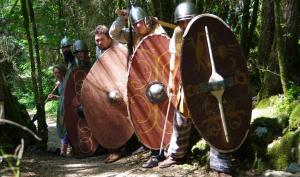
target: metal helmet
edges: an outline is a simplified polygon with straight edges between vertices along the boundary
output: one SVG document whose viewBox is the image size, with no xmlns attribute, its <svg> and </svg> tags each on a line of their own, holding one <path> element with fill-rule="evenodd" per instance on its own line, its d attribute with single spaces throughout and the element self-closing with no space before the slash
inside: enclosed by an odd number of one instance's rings
<svg viewBox="0 0 300 177">
<path fill-rule="evenodd" d="M 72 46 L 72 41 L 70 40 L 65 36 L 61 41 L 60 44 L 61 48 L 68 47 L 68 46 Z"/>
<path fill-rule="evenodd" d="M 196 7 L 193 3 L 189 2 L 183 2 L 179 4 L 178 4 L 176 8 L 174 13 L 175 19 L 175 23 L 178 23 L 178 21 L 191 19 L 196 16 L 198 12 L 197 13 L 197 9 Z"/>
<path fill-rule="evenodd" d="M 81 51 L 88 51 L 88 49 L 86 43 L 85 43 L 81 40 L 77 40 L 73 43 L 72 52 L 73 54 Z"/>
<path fill-rule="evenodd" d="M 138 22 L 142 20 L 146 20 L 145 21 L 146 24 L 148 19 L 149 18 L 146 12 L 140 7 L 136 6 L 137 7 L 133 6 L 132 7 L 129 13 L 129 19 L 131 24 L 137 23 Z"/>
</svg>

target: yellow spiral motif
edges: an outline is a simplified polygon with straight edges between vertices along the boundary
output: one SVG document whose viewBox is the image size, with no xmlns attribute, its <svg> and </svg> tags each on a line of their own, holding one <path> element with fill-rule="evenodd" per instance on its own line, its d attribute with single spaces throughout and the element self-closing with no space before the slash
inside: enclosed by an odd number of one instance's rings
<svg viewBox="0 0 300 177">
<path fill-rule="evenodd" d="M 133 89 L 137 90 L 144 89 L 150 81 L 150 79 L 152 76 L 152 72 L 150 64 L 145 60 L 137 60 L 138 65 L 143 66 L 147 69 L 144 69 L 143 71 L 144 75 L 148 76 L 147 77 L 143 79 L 146 81 L 142 82 L 141 80 L 133 79 L 132 79 L 129 81 L 131 86 L 133 87 Z M 139 75 L 140 73 L 138 71 L 134 74 L 136 75 Z"/>
</svg>

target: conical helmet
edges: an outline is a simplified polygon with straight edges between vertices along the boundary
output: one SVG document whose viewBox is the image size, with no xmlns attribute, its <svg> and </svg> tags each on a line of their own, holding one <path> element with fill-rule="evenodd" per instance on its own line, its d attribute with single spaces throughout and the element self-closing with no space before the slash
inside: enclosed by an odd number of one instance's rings
<svg viewBox="0 0 300 177">
<path fill-rule="evenodd" d="M 72 45 L 72 41 L 70 40 L 65 36 L 61 41 L 60 44 L 61 48 L 67 47 Z"/>
<path fill-rule="evenodd" d="M 76 40 L 73 45 L 72 50 L 73 54 L 81 51 L 87 51 L 88 49 L 86 44 L 81 40 Z"/>
<path fill-rule="evenodd" d="M 191 19 L 197 15 L 197 9 L 195 5 L 193 3 L 189 2 L 183 2 L 179 4 L 178 4 L 176 8 L 174 13 L 175 19 L 175 23 L 178 23 L 178 21 Z"/>
<path fill-rule="evenodd" d="M 129 13 L 129 19 L 132 25 L 133 24 L 134 24 L 142 20 L 145 20 L 145 22 L 147 21 L 148 17 L 147 13 L 140 7 L 136 6 L 137 7 L 133 6 L 132 7 Z"/>
</svg>

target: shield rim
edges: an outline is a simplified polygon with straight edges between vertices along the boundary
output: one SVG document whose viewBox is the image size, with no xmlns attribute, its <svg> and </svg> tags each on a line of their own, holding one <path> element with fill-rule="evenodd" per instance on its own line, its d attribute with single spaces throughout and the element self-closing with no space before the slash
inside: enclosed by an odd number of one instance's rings
<svg viewBox="0 0 300 177">
<path fill-rule="evenodd" d="M 194 23 L 196 21 L 201 18 L 208 17 L 210 17 L 216 19 L 223 24 L 225 28 L 228 28 L 233 35 L 234 35 L 230 27 L 219 17 L 215 15 L 207 13 L 206 13 L 195 16 L 195 17 L 189 22 L 184 32 L 183 37 L 184 38 L 186 37 L 189 31 L 189 30 Z M 250 130 L 250 126 L 249 124 L 248 128 L 245 133 L 239 144 L 234 148 L 232 148 L 228 150 L 221 149 L 216 147 L 210 143 L 210 142 L 203 138 L 209 146 L 213 147 L 215 149 L 220 152 L 224 153 L 228 153 L 233 152 L 240 148 L 245 141 L 248 136 Z M 204 135 L 202 131 L 197 127 L 193 118 L 191 118 L 192 121 L 199 134 L 203 137 L 207 137 L 206 136 L 202 136 Z M 242 50 L 240 49 L 242 56 L 245 58 Z M 235 41 L 237 42 L 238 46 L 239 44 L 235 37 Z M 250 119 L 249 123 L 251 122 L 251 116 L 250 114 Z M 181 60 L 181 64 L 183 62 L 182 58 Z M 182 71 L 182 68 L 180 68 L 180 71 Z M 192 116 L 192 111 L 191 114 Z"/>
</svg>

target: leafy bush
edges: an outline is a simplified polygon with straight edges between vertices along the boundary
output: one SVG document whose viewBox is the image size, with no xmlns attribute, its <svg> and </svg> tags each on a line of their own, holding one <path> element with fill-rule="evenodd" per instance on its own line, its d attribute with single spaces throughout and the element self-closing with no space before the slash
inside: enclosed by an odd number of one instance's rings
<svg viewBox="0 0 300 177">
<path fill-rule="evenodd" d="M 294 101 L 295 100 L 299 99 L 300 95 L 300 86 L 296 84 L 292 83 L 291 83 L 288 90 L 287 95 L 287 101 L 290 102 Z"/>
</svg>

